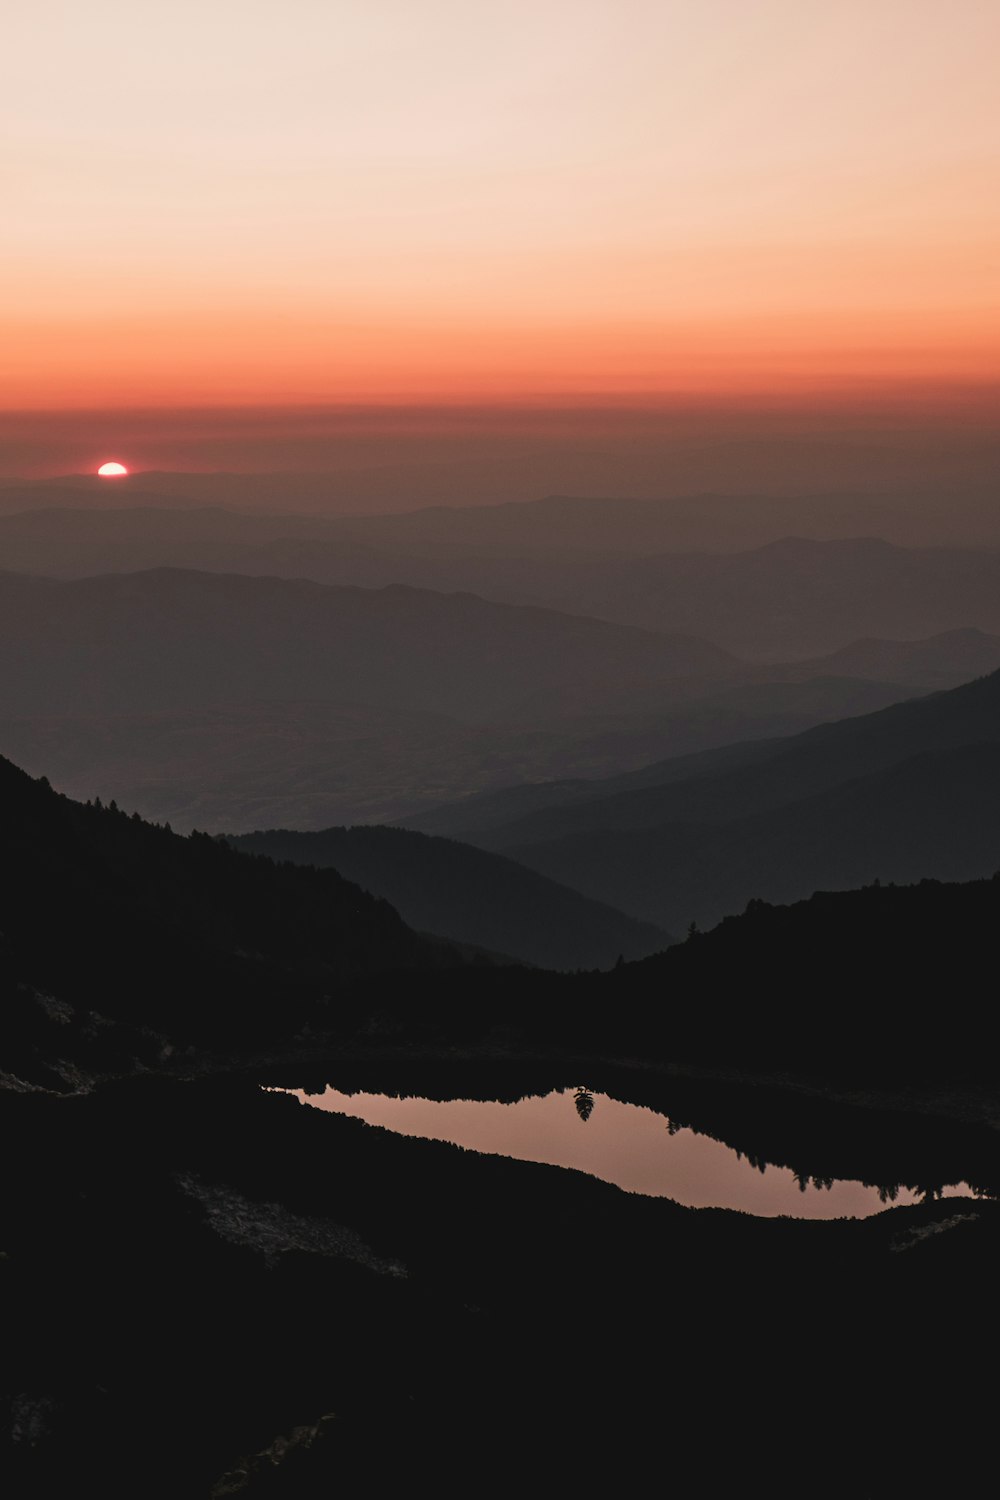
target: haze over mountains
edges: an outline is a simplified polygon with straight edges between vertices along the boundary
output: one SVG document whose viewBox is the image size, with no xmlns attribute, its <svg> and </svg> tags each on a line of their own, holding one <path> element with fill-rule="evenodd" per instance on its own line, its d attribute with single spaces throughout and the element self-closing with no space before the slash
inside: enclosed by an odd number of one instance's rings
<svg viewBox="0 0 1000 1500">
<path fill-rule="evenodd" d="M 940 1305 L 954 1310 L 955 1225 L 983 1227 L 985 1199 L 930 1201 L 943 1183 L 995 1192 L 994 1077 L 987 1012 L 963 965 L 988 963 L 1000 864 L 1000 570 L 985 507 L 965 507 L 963 546 L 948 545 L 931 508 L 732 500 L 624 504 L 572 501 L 360 517 L 268 514 L 259 486 L 243 511 L 193 507 L 160 493 L 148 508 L 35 510 L 0 516 L 0 747 L 61 790 L 223 835 L 181 837 L 113 807 L 81 806 L 0 761 L 0 812 L 9 837 L 0 1080 L 16 1103 L 10 1137 L 37 1142 L 39 1113 L 66 1092 L 94 1091 L 96 1138 L 81 1136 L 63 1200 L 49 1191 L 67 1161 L 66 1136 L 54 1130 L 19 1204 L 18 1266 L 45 1266 L 44 1245 L 61 1243 L 66 1202 L 80 1206 L 80 1243 L 98 1245 L 122 1192 L 149 1194 L 149 1122 L 115 1110 L 113 1090 L 153 1084 L 164 1145 L 156 1214 L 139 1232 L 186 1309 L 209 1301 L 181 1342 L 186 1360 L 230 1284 L 239 1323 L 292 1265 L 302 1313 L 274 1292 L 275 1330 L 337 1305 L 337 1339 L 358 1306 L 354 1259 L 337 1303 L 328 1270 L 365 1236 L 370 1204 L 386 1217 L 370 1233 L 405 1265 L 375 1323 L 397 1329 L 400 1289 L 412 1308 L 430 1305 L 396 1223 L 424 1225 L 429 1145 L 367 1130 L 333 1140 L 296 1123 L 291 1151 L 275 1144 L 275 1111 L 294 1102 L 259 1085 L 354 1088 L 477 1098 L 484 1086 L 502 1098 L 571 1081 L 568 1120 L 582 1131 L 599 1090 L 659 1110 L 672 1131 L 683 1122 L 819 1188 L 844 1172 L 892 1199 L 902 1182 L 929 1197 L 860 1225 L 851 1255 L 875 1278 L 865 1326 L 878 1324 L 904 1232 L 947 1246 Z M 845 1238 L 804 1268 L 798 1223 L 710 1214 L 619 1193 L 595 1212 L 623 1267 L 603 1304 L 619 1329 L 622 1285 L 634 1283 L 632 1217 L 662 1206 L 671 1232 L 644 1240 L 653 1268 L 638 1303 L 665 1296 L 676 1337 L 671 1275 L 698 1289 L 688 1347 L 706 1348 L 703 1315 L 733 1271 L 775 1279 L 752 1350 L 773 1343 L 772 1305 L 789 1306 L 790 1348 L 801 1349 L 800 1298 L 788 1298 L 789 1277 L 843 1287 Z M 538 1341 L 540 1307 L 510 1285 L 511 1254 L 530 1240 L 519 1212 L 498 1225 L 495 1170 L 522 1166 L 459 1152 L 461 1191 L 444 1172 L 431 1283 L 449 1285 L 471 1257 L 460 1235 L 472 1190 L 498 1284 L 524 1318 L 511 1366 L 520 1373 L 524 1348 L 564 1346 L 589 1319 L 595 1295 L 593 1225 L 576 1177 L 539 1178 L 538 1207 L 556 1202 L 544 1247 L 565 1284 L 567 1223 L 582 1296 L 559 1338 Z M 119 1242 L 134 1232 L 126 1216 L 86 1273 L 121 1323 L 115 1412 L 135 1428 L 132 1294 L 120 1295 Z M 262 1383 L 249 1349 L 230 1339 L 236 1432 Z M 94 1335 L 85 1433 L 107 1433 L 90 1408 L 107 1402 L 106 1343 Z M 373 1191 L 369 1139 L 400 1164 L 389 1189 Z M 750 1265 L 733 1240 L 762 1227 L 775 1232 Z M 689 1261 L 664 1276 L 661 1246 L 687 1236 Z M 456 1303 L 479 1319 L 490 1288 L 463 1284 Z M 356 1312 L 357 1348 L 366 1349 L 373 1321 L 367 1303 Z M 136 1164 L 123 1169 L 108 1142 L 134 1139 Z M 310 1399 L 329 1362 L 320 1353 L 302 1390 Z M 193 1211 L 203 1240 L 183 1277 Z M 855 1390 L 854 1342 L 836 1388 Z M 51 1197 L 62 1205 L 55 1230 L 38 1212 Z M 926 1285 L 893 1282 L 912 1308 Z M 217 1166 L 215 1136 L 239 1143 Z M 45 1301 L 18 1282 L 26 1310 Z"/>
<path fill-rule="evenodd" d="M 570 702 L 583 691 L 593 708 L 634 707 L 675 681 L 723 679 L 739 671 L 734 659 L 710 644 L 533 608 L 511 608 L 468 595 L 445 595 L 398 586 L 379 591 L 326 587 L 304 581 L 251 578 L 164 569 L 66 582 L 10 574 L 0 575 L 0 660 L 10 709 L 31 714 L 60 703 L 66 710 L 164 709 L 250 696 L 361 701 L 388 707 L 454 713 L 473 720 L 522 713 L 532 704 L 558 695 Z M 155 677 L 143 670 L 155 661 Z"/>
<path fill-rule="evenodd" d="M 978 830 L 967 789 L 987 779 L 994 724 L 972 728 L 953 707 L 939 736 L 907 724 L 884 753 L 873 750 L 872 711 L 1000 669 L 1000 549 L 902 546 L 849 532 L 857 522 L 924 535 L 943 519 L 911 496 L 782 498 L 704 496 L 660 501 L 567 500 L 344 517 L 174 505 L 164 475 L 152 475 L 148 507 L 37 509 L 0 516 L 0 681 L 4 746 L 25 764 L 78 795 L 113 795 L 148 815 L 210 830 L 325 829 L 345 860 L 375 834 L 336 835 L 336 825 L 398 821 L 514 855 L 518 863 L 662 930 L 710 923 L 754 896 L 793 900 L 820 884 L 988 874 L 989 788 Z M 540 962 L 607 962 L 610 946 L 632 955 L 648 939 L 636 933 L 586 946 L 510 943 L 447 921 L 444 900 L 413 908 L 416 923 Z M 964 756 L 956 804 L 933 800 L 934 767 L 903 761 L 942 750 Z M 390 879 L 385 835 L 366 873 L 404 907 L 406 888 Z M 907 806 L 917 804 L 926 778 L 926 837 L 902 838 Z M 179 488 L 188 503 L 213 493 L 213 476 L 183 476 Z M 988 514 L 975 491 L 958 507 L 967 518 Z M 60 492 L 92 499 L 96 484 L 72 480 Z"/>
<path fill-rule="evenodd" d="M 837 534 L 876 534 L 913 542 L 981 542 L 998 533 L 987 497 L 993 492 L 998 451 L 995 390 L 928 389 L 914 410 L 912 398 L 881 400 L 864 390 L 856 400 L 775 399 L 765 403 L 675 398 L 665 402 L 580 400 L 447 404 L 146 408 L 118 404 L 111 410 L 0 412 L 0 509 L 5 490 L 26 490 L 23 508 L 44 503 L 44 489 L 62 490 L 72 505 L 89 490 L 104 495 L 96 503 L 117 505 L 127 489 L 160 495 L 164 504 L 217 504 L 264 511 L 293 510 L 359 515 L 432 506 L 483 507 L 545 495 L 658 499 L 720 495 L 785 500 L 801 511 L 803 497 L 828 497 L 857 516 L 878 506 L 879 525 L 856 524 Z M 91 472 L 108 455 L 122 457 L 133 471 L 127 486 L 110 489 Z M 785 521 L 771 537 L 800 529 Z M 716 538 L 683 545 L 718 545 Z M 745 545 L 734 531 L 731 545 Z"/>
<path fill-rule="evenodd" d="M 459 804 L 415 820 L 420 826 L 505 853 L 555 879 L 571 879 L 579 890 L 677 930 L 693 921 L 709 926 L 755 897 L 784 902 L 799 899 L 817 889 L 853 887 L 879 880 L 903 882 L 921 878 L 970 879 L 1000 870 L 1000 672 L 970 684 L 785 739 L 665 763 L 601 784 L 533 789 L 531 809 L 519 807 L 516 793 Z"/>
<path fill-rule="evenodd" d="M 105 572 L 170 567 L 293 578 L 376 589 L 397 583 L 444 592 L 474 592 L 498 602 L 529 603 L 661 631 L 697 635 L 744 656 L 776 661 L 832 653 L 861 637 L 913 639 L 963 628 L 1000 632 L 1000 532 L 996 549 L 895 546 L 863 530 L 844 537 L 821 522 L 809 537 L 809 509 L 786 502 L 753 521 L 754 500 L 715 501 L 708 497 L 689 502 L 544 502 L 479 509 L 442 509 L 359 519 L 253 514 L 213 509 L 47 510 L 0 516 L 0 558 L 6 569 L 74 579 Z M 749 520 L 757 534 L 739 539 Z M 873 517 L 865 513 L 857 525 L 870 528 Z"/>
<path fill-rule="evenodd" d="M 746 552 L 727 555 L 671 555 L 633 562 L 578 605 L 585 613 L 655 629 L 692 631 L 746 655 L 775 660 L 833 652 L 858 635 L 909 639 L 970 626 L 993 632 L 1000 626 L 1000 552 L 901 549 L 872 538 L 818 542 L 792 537 Z"/>
<path fill-rule="evenodd" d="M 277 825 L 319 828 L 335 823 L 393 819 L 479 787 L 567 775 L 599 775 L 740 738 L 787 733 L 822 719 L 872 709 L 922 686 L 849 677 L 752 667 L 709 642 L 539 609 L 398 586 L 377 590 L 327 587 L 306 581 L 159 569 L 69 581 L 0 573 L 0 680 L 4 742 L 31 769 L 51 775 L 76 796 L 117 795 L 148 815 L 215 831 Z"/>
</svg>

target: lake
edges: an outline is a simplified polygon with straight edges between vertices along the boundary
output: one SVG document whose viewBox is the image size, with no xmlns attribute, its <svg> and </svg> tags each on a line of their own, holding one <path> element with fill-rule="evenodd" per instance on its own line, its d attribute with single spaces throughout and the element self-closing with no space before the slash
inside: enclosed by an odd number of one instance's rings
<svg viewBox="0 0 1000 1500">
<path fill-rule="evenodd" d="M 470 1099 L 437 1100 L 370 1093 L 342 1093 L 329 1086 L 321 1093 L 289 1090 L 307 1105 L 358 1118 L 404 1135 L 449 1142 L 471 1150 L 576 1169 L 637 1193 L 667 1197 L 689 1206 L 737 1209 L 760 1216 L 784 1215 L 805 1218 L 865 1217 L 883 1210 L 889 1202 L 876 1187 L 848 1180 L 819 1183 L 799 1178 L 787 1167 L 758 1164 L 711 1136 L 672 1126 L 662 1113 L 584 1089 L 556 1090 L 509 1103 Z M 902 1186 L 893 1201 L 900 1204 L 921 1201 L 919 1192 Z M 966 1195 L 971 1191 L 964 1183 L 944 1186 L 943 1196 Z"/>
</svg>

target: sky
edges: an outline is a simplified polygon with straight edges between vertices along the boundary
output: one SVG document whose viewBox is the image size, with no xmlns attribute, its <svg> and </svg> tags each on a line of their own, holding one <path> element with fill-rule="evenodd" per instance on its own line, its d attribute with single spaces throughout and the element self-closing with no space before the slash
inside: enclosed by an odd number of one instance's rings
<svg viewBox="0 0 1000 1500">
<path fill-rule="evenodd" d="M 928 381 L 973 388 L 996 380 L 1000 347 L 1000 116 L 996 93 L 1000 6 L 990 0 L 419 0 L 35 0 L 16 0 L 5 16 L 0 76 L 0 403 L 12 409 L 577 398 L 904 390 Z"/>
</svg>

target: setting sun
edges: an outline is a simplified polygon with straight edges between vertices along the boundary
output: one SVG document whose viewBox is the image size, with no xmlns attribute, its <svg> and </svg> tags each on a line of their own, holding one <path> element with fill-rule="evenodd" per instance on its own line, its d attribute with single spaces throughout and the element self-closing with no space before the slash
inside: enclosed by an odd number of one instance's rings
<svg viewBox="0 0 1000 1500">
<path fill-rule="evenodd" d="M 104 477 L 119 477 L 127 475 L 128 471 L 126 467 L 118 462 L 111 461 L 101 465 L 97 471 L 99 476 Z"/>
</svg>

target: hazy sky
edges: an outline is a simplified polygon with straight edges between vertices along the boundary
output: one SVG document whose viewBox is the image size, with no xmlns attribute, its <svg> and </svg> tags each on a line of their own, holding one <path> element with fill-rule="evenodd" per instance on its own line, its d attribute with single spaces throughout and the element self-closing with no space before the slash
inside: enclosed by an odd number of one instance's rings
<svg viewBox="0 0 1000 1500">
<path fill-rule="evenodd" d="M 382 0 L 18 0 L 6 11 L 0 74 L 0 400 L 11 406 L 532 396 L 555 392 L 736 391 L 995 377 L 1000 319 L 1000 123 L 996 81 L 1000 12 L 993 0 Z"/>
</svg>

